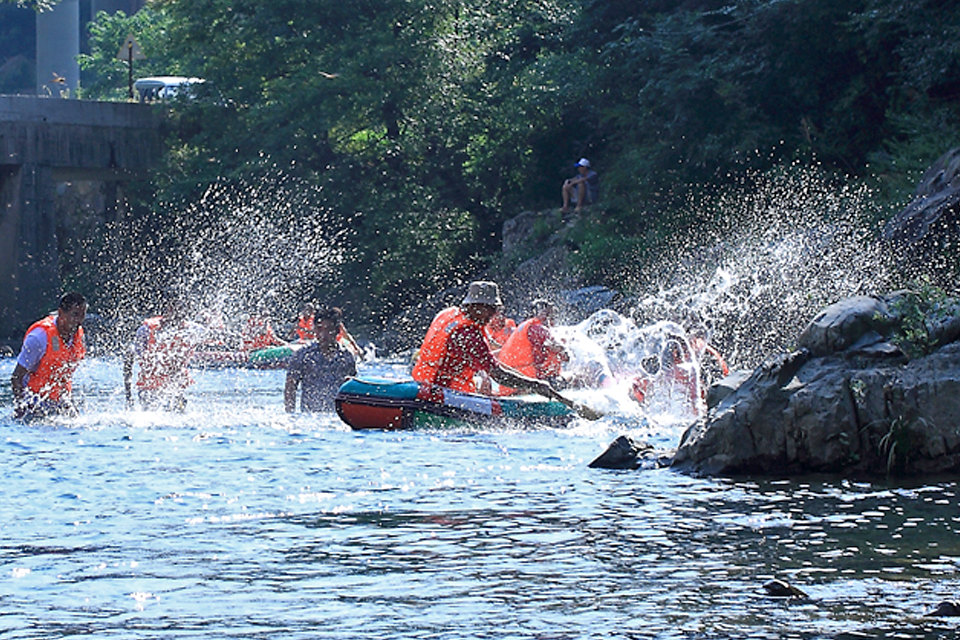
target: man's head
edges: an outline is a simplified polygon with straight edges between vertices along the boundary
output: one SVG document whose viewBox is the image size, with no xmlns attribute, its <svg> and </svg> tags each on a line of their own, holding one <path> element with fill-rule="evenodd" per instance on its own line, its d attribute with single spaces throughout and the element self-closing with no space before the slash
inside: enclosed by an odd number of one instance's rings
<svg viewBox="0 0 960 640">
<path fill-rule="evenodd" d="M 87 302 L 84 296 L 77 292 L 70 292 L 65 294 L 60 298 L 58 306 L 58 311 L 65 312 L 80 306 L 87 307 Z"/>
<path fill-rule="evenodd" d="M 547 324 L 552 324 L 556 317 L 556 306 L 548 300 L 540 298 L 533 301 L 532 306 L 533 315 L 539 318 Z"/>
<path fill-rule="evenodd" d="M 166 323 L 180 322 L 186 320 L 189 314 L 189 309 L 187 303 L 179 294 L 170 292 L 165 295 L 161 315 Z"/>
<path fill-rule="evenodd" d="M 314 317 L 316 334 L 318 343 L 322 345 L 329 345 L 335 342 L 340 330 L 342 323 L 342 310 L 336 307 L 322 307 L 316 313 Z"/>
<path fill-rule="evenodd" d="M 75 292 L 71 292 L 63 295 L 59 300 L 57 317 L 59 325 L 64 334 L 72 335 L 83 324 L 88 306 L 85 298 L 82 294 Z"/>
<path fill-rule="evenodd" d="M 497 284 L 489 281 L 475 281 L 470 283 L 468 291 L 461 304 L 466 315 L 483 326 L 503 305 Z"/>
<path fill-rule="evenodd" d="M 589 170 L 591 165 L 589 160 L 585 158 L 581 158 L 576 164 L 575 166 L 578 171 L 581 175 L 585 175 Z"/>
</svg>

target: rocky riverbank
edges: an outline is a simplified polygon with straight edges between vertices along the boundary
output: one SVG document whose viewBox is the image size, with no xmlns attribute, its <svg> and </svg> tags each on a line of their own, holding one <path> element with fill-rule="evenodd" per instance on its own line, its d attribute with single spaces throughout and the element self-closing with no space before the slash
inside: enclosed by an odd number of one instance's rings
<svg viewBox="0 0 960 640">
<path fill-rule="evenodd" d="M 924 475 L 960 472 L 960 301 L 930 288 L 918 291 L 902 291 L 883 297 L 855 296 L 830 306 L 812 320 L 799 338 L 797 350 L 772 356 L 749 374 L 732 376 L 718 385 L 706 415 L 685 432 L 670 465 L 677 470 L 710 475 L 791 475 L 814 473 L 861 475 Z M 592 466 L 638 468 L 664 455 L 620 438 Z"/>
</svg>

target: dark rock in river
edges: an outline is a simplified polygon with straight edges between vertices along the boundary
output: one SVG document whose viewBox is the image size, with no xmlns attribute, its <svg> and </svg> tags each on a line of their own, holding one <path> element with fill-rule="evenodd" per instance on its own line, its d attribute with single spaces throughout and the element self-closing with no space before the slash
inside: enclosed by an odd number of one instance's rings
<svg viewBox="0 0 960 640">
<path fill-rule="evenodd" d="M 960 616 L 960 604 L 954 601 L 941 601 L 935 609 L 925 614 L 925 617 L 955 617 Z"/>
<path fill-rule="evenodd" d="M 624 469 L 655 468 L 669 465 L 669 461 L 656 451 L 654 447 L 648 443 L 636 441 L 625 435 L 621 435 L 609 445 L 605 451 L 589 464 L 589 468 Z"/>
<path fill-rule="evenodd" d="M 742 370 L 736 370 L 714 383 L 707 389 L 706 404 L 708 408 L 712 408 L 716 406 L 724 399 L 731 394 L 744 383 L 749 376 L 751 372 Z"/>
<path fill-rule="evenodd" d="M 904 327 L 903 292 L 883 298 L 858 297 L 839 302 L 818 315 L 803 332 L 796 351 L 771 357 L 711 408 L 705 417 L 685 431 L 674 459 L 675 468 L 709 474 L 792 474 L 812 472 L 882 474 L 925 474 L 960 471 L 960 342 L 960 307 L 954 299 L 944 299 L 924 324 L 931 353 L 908 359 L 896 342 Z"/>
<path fill-rule="evenodd" d="M 782 598 L 796 598 L 809 599 L 808 594 L 796 587 L 780 579 L 772 579 L 763 585 L 764 592 L 771 597 Z"/>
</svg>

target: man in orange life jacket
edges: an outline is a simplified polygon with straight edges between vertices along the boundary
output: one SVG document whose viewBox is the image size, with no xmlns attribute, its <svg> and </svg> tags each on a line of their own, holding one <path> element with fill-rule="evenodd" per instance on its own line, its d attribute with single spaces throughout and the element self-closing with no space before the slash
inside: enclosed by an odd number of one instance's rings
<svg viewBox="0 0 960 640">
<path fill-rule="evenodd" d="M 86 316 L 87 302 L 80 293 L 68 293 L 60 298 L 57 312 L 32 324 L 26 332 L 21 350 L 11 377 L 11 386 L 14 402 L 14 418 L 19 419 L 38 418 L 54 414 L 77 414 L 71 398 L 73 373 L 85 354 L 84 333 L 82 326 Z"/>
<path fill-rule="evenodd" d="M 506 316 L 499 309 L 484 328 L 484 333 L 490 346 L 492 351 L 496 354 L 503 346 L 507 340 L 517 329 L 517 324 L 513 319 Z"/>
<path fill-rule="evenodd" d="M 548 383 L 526 376 L 503 365 L 493 356 L 484 337 L 483 328 L 492 316 L 503 306 L 496 283 L 477 280 L 469 285 L 468 292 L 459 307 L 451 307 L 438 313 L 429 327 L 411 375 L 415 380 L 428 385 L 426 394 L 434 393 L 434 386 L 472 393 L 477 391 L 474 376 L 481 372 L 485 372 L 498 383 L 553 398 L 559 395 Z"/>
<path fill-rule="evenodd" d="M 521 323 L 515 332 L 509 337 L 497 356 L 500 362 L 530 377 L 553 382 L 559 378 L 563 363 L 569 362 L 569 355 L 564 347 L 554 339 L 549 329 L 553 324 L 556 313 L 556 306 L 546 299 L 538 299 L 533 302 L 533 317 Z"/>
<path fill-rule="evenodd" d="M 141 405 L 145 409 L 156 409 L 184 411 L 186 404 L 185 391 L 193 382 L 189 374 L 188 367 L 197 345 L 202 342 L 205 331 L 201 325 L 187 321 L 187 308 L 179 298 L 173 298 L 167 302 L 162 315 L 146 319 L 137 330 L 133 343 L 125 354 L 123 370 L 125 392 L 128 409 L 133 407 L 131 380 L 132 381 L 134 362 L 139 359 L 139 374 L 136 384 Z"/>
<path fill-rule="evenodd" d="M 315 320 L 316 306 L 311 302 L 305 303 L 298 316 L 296 324 L 293 329 L 293 334 L 292 338 L 301 342 L 316 340 L 317 336 L 315 329 Z"/>
</svg>

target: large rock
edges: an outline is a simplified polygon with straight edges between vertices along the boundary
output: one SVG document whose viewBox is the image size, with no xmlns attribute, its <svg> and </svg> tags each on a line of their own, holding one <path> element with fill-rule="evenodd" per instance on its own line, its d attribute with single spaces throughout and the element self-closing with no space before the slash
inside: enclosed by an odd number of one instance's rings
<svg viewBox="0 0 960 640">
<path fill-rule="evenodd" d="M 960 237 L 960 148 L 954 148 L 939 158 L 929 170 L 923 175 L 912 200 L 902 211 L 888 221 L 883 230 L 883 238 L 917 257 L 933 253 L 944 254 L 944 246 L 955 245 Z"/>
<path fill-rule="evenodd" d="M 898 295 L 883 299 L 850 299 L 819 314 L 805 331 L 800 350 L 770 358 L 685 433 L 674 459 L 674 467 L 709 474 L 793 474 L 810 472 L 885 474 L 892 472 L 918 474 L 960 471 L 960 345 L 955 341 L 959 315 L 954 301 L 936 307 L 957 314 L 931 323 L 935 352 L 909 360 L 891 340 L 900 323 Z"/>
<path fill-rule="evenodd" d="M 799 338 L 800 347 L 809 350 L 812 355 L 818 356 L 841 351 L 853 345 L 866 335 L 875 335 L 879 338 L 883 333 L 888 331 L 893 323 L 890 310 L 885 300 L 870 296 L 856 296 L 835 303 L 819 313 L 808 325 Z"/>
</svg>

